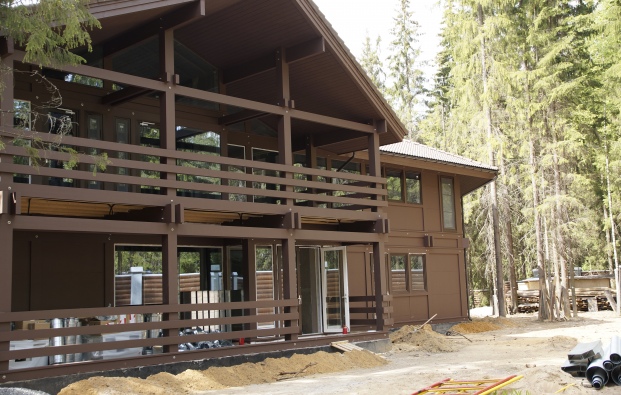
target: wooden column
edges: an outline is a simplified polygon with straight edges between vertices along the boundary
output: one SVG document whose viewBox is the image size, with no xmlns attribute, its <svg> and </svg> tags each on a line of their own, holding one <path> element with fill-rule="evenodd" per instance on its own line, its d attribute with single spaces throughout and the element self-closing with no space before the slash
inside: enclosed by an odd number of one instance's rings
<svg viewBox="0 0 621 395">
<path fill-rule="evenodd" d="M 291 237 L 282 240 L 283 258 L 283 290 L 284 294 L 283 296 L 285 300 L 292 299 L 297 299 L 298 297 L 296 282 L 296 264 L 295 239 Z M 292 313 L 299 312 L 299 307 L 286 307 L 284 311 L 286 313 Z M 285 327 L 290 327 L 295 324 L 299 325 L 299 321 L 285 320 Z M 293 334 L 288 334 L 285 336 L 285 340 L 297 340 L 297 333 Z"/>
<path fill-rule="evenodd" d="M 256 253 L 254 240 L 244 239 L 242 243 L 243 255 L 246 260 L 246 264 L 244 267 L 244 285 L 245 301 L 257 301 L 256 268 Z M 249 329 L 253 330 L 257 329 L 257 323 L 246 324 L 244 329 Z M 256 315 L 256 309 L 246 309 L 243 315 Z"/>
<path fill-rule="evenodd" d="M 176 78 L 174 71 L 174 34 L 173 30 L 164 30 L 159 34 L 160 67 L 161 79 L 168 84 L 168 89 L 160 95 L 160 144 L 161 148 L 169 150 L 176 150 L 176 144 L 175 131 L 176 127 L 175 110 L 175 95 L 171 87 L 175 84 Z M 176 174 L 172 173 L 164 173 L 160 177 L 170 180 L 176 180 Z M 163 193 L 169 196 L 176 196 L 176 188 L 167 188 Z M 172 158 L 161 158 L 161 163 L 171 164 L 175 164 L 176 160 Z"/>
<path fill-rule="evenodd" d="M 276 53 L 276 68 L 278 85 L 277 96 L 277 104 L 285 108 L 287 113 L 279 118 L 278 125 L 278 134 L 279 162 L 284 165 L 293 166 L 292 140 L 291 125 L 291 117 L 288 110 L 291 106 L 289 78 L 289 66 L 285 58 L 285 48 L 280 48 Z M 281 176 L 288 179 L 293 178 L 293 174 L 289 172 Z M 284 204 L 289 205 L 293 205 L 292 199 L 285 199 Z M 284 186 L 285 191 L 290 192 L 294 189 L 290 186 Z"/>
<path fill-rule="evenodd" d="M 167 235 L 162 236 L 162 278 L 163 304 L 168 305 L 175 305 L 179 303 L 179 297 L 177 251 L 178 243 L 176 229 L 174 228 L 175 224 L 168 224 L 170 228 Z M 165 336 L 176 336 L 178 331 L 177 327 L 163 331 Z M 177 313 L 164 314 L 163 321 L 178 319 Z M 178 345 L 170 345 L 165 348 L 165 352 L 178 352 Z"/>
<path fill-rule="evenodd" d="M 383 303 L 386 292 L 386 266 L 384 263 L 385 258 L 384 253 L 384 242 L 377 242 L 373 244 L 373 257 L 374 279 L 375 292 L 376 314 L 376 323 L 378 331 L 384 331 L 384 312 Z M 381 176 L 381 168 L 379 146 L 379 133 L 373 133 L 368 136 L 369 170 L 369 175 L 374 176 Z M 374 207 L 373 211 L 381 213 L 380 207 Z"/>
<path fill-rule="evenodd" d="M 306 167 L 313 169 L 317 169 L 317 149 L 314 144 L 314 139 L 312 135 L 307 136 L 305 155 L 306 153 Z M 306 180 L 313 181 L 317 181 L 319 177 L 312 175 L 308 175 Z M 314 188 L 306 192 L 313 194 L 316 194 L 316 189 Z M 313 207 L 317 207 L 317 201 L 312 201 L 310 205 Z"/>
<path fill-rule="evenodd" d="M 2 164 L 12 164 L 12 156 L 4 154 L 0 148 L 0 313 L 12 311 L 13 254 L 13 227 L 14 219 L 10 212 L 9 202 L 13 177 L 12 173 L 2 171 Z M 11 71 L 1 73 L 3 88 L 0 105 L 0 127 L 3 131 L 13 126 L 14 92 L 13 67 L 12 42 L 2 40 L 5 47 L 2 51 L 2 67 Z M 0 342 L 0 352 L 10 351 L 10 342 Z M 6 332 L 11 330 L 10 323 L 0 323 L 0 332 Z M 0 371 L 8 371 L 8 361 L 2 361 L 0 365 Z M 0 140 L 5 147 L 10 142 L 10 138 L 0 136 Z"/>
<path fill-rule="evenodd" d="M 13 231 L 12 226 L 13 220 L 13 216 L 3 213 L 0 217 L 0 274 L 0 315 L 4 312 L 10 312 L 12 309 L 12 285 L 13 277 L 12 273 L 13 257 Z M 0 352 L 10 351 L 10 342 L 0 342 Z M 0 332 L 7 332 L 11 330 L 10 323 L 0 323 Z M 0 361 L 0 371 L 4 371 L 8 370 L 8 361 Z M 5 195 L 3 204 L 6 206 L 7 197 Z"/>
<path fill-rule="evenodd" d="M 378 242 L 373 244 L 373 267 L 375 292 L 376 314 L 376 327 L 377 331 L 384 331 L 384 310 L 383 306 L 384 296 L 386 293 L 386 269 L 384 251 L 384 242 Z"/>
</svg>

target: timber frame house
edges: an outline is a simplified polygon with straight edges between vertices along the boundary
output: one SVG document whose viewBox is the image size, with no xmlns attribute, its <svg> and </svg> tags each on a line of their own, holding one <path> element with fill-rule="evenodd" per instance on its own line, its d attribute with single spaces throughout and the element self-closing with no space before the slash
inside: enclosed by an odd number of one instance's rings
<svg viewBox="0 0 621 395">
<path fill-rule="evenodd" d="M 405 129 L 311 0 L 99 0 L 91 3 L 91 11 L 103 28 L 92 32 L 94 51 L 85 55 L 87 65 L 42 69 L 23 62 L 24 52 L 5 37 L 0 48 L 3 66 L 15 69 L 3 77 L 1 137 L 7 146 L 0 153 L 0 383 L 45 377 L 323 345 L 338 339 L 355 341 L 384 339 L 394 323 L 422 322 L 438 311 L 438 321 L 459 321 L 468 317 L 467 308 L 461 197 L 494 178 L 496 169 L 434 150 L 429 154 L 411 154 L 401 142 Z M 158 257 L 160 268 L 132 284 L 137 268 L 124 268 L 122 263 L 138 256 Z M 45 107 L 50 94 L 39 75 L 56 85 L 63 104 Z M 218 341 L 228 346 L 182 350 L 181 344 Z M 11 361 L 42 359 L 47 363 L 12 369 Z M 10 345 L 42 338 L 53 339 L 43 347 Z M 117 349 L 138 350 L 137 356 L 115 355 Z M 96 170 L 103 153 L 108 156 L 105 170 Z M 68 148 L 77 151 L 78 166 L 67 166 L 73 157 Z M 438 271 L 431 270 L 433 247 L 436 252 Z M 450 280 L 448 292 L 441 279 L 448 272 Z M 16 133 L 22 145 L 11 143 Z M 185 327 L 202 330 L 181 333 Z M 112 334 L 139 333 L 136 337 Z M 180 262 L 194 262 L 190 269 Z"/>
</svg>

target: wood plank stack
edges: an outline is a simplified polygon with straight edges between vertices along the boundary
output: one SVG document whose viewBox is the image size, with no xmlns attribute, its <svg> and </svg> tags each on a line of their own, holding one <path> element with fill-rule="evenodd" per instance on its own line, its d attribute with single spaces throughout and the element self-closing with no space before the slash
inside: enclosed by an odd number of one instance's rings
<svg viewBox="0 0 621 395">
<path fill-rule="evenodd" d="M 597 306 L 597 310 L 613 310 L 606 296 L 606 292 L 611 292 L 610 288 L 594 287 L 596 288 L 576 288 L 576 294 L 578 310 L 581 311 L 589 311 L 589 300 L 591 300 L 591 310 L 594 310 L 595 303 Z M 538 311 L 539 305 L 539 290 L 518 290 L 518 313 L 530 313 Z M 510 301 L 510 293 L 507 297 L 507 301 Z M 570 299 L 571 297 L 571 289 L 570 291 Z"/>
</svg>

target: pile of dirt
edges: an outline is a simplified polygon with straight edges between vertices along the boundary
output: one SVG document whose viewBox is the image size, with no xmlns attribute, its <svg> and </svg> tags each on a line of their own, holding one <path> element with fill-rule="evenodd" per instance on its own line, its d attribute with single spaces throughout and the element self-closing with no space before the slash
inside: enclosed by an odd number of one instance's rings
<svg viewBox="0 0 621 395">
<path fill-rule="evenodd" d="M 509 319 L 502 317 L 487 317 L 480 319 L 474 319 L 470 322 L 466 322 L 455 325 L 449 329 L 450 331 L 459 333 L 463 334 L 467 334 L 487 332 L 497 330 L 507 327 L 516 326 Z"/>
<path fill-rule="evenodd" d="M 449 338 L 434 331 L 431 326 L 427 324 L 422 327 L 407 325 L 402 327 L 398 330 L 390 334 L 390 339 L 393 344 L 400 344 L 404 343 L 413 346 L 412 350 L 417 350 L 435 353 L 436 352 L 451 352 L 456 351 L 457 347 Z"/>
<path fill-rule="evenodd" d="M 245 363 L 240 365 L 228 367 L 212 367 L 203 371 L 187 370 L 177 375 L 163 372 L 151 376 L 146 379 L 119 377 L 95 377 L 74 383 L 61 390 L 59 395 L 99 395 L 134 394 L 141 395 L 151 394 L 158 395 L 189 394 L 197 392 L 273 382 L 315 374 L 343 371 L 358 368 L 368 368 L 380 366 L 387 364 L 385 359 L 371 352 L 354 350 L 346 353 L 335 353 L 319 352 L 307 355 L 294 354 L 291 358 L 270 358 L 258 363 Z"/>
</svg>

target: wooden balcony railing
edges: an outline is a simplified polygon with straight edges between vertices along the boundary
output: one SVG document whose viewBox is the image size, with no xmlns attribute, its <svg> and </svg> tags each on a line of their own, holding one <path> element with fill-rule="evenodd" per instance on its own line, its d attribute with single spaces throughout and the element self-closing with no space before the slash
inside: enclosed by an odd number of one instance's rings
<svg viewBox="0 0 621 395">
<path fill-rule="evenodd" d="M 30 358 L 49 358 L 50 365 L 18 369 L 0 368 L 0 375 L 10 381 L 31 377 L 34 371 L 40 371 L 33 376 L 42 377 L 56 374 L 49 369 L 66 370 L 73 372 L 99 370 L 103 368 L 92 365 L 113 364 L 104 368 L 111 368 L 116 360 L 118 366 L 141 366 L 160 363 L 199 359 L 198 353 L 216 352 L 225 356 L 244 353 L 234 349 L 244 344 L 240 339 L 294 335 L 299 333 L 298 299 L 262 301 L 167 305 L 152 305 L 4 313 L 0 313 L 0 325 L 35 320 L 76 319 L 91 317 L 136 317 L 164 316 L 164 320 L 158 320 L 130 323 L 122 323 L 118 321 L 107 325 L 87 325 L 68 327 L 35 329 L 0 332 L 0 367 L 10 366 L 7 361 L 18 361 Z M 18 343 L 33 339 L 45 339 L 44 346 L 12 349 L 6 345 L 11 342 Z M 183 344 L 221 341 L 222 347 L 192 350 L 178 346 Z M 272 314 L 253 314 L 241 315 L 236 313 L 267 309 L 277 312 Z M 181 319 L 185 317 L 204 317 L 203 311 L 220 311 L 213 318 Z M 261 327 L 256 324 L 268 320 L 279 324 L 271 327 Z M 132 356 L 117 354 L 114 350 L 136 350 Z M 204 329 L 197 334 L 187 330 L 182 334 L 180 330 L 198 327 Z M 54 360 L 55 356 L 78 356 L 82 357 Z M 213 328 L 229 328 L 223 331 L 214 331 Z M 286 307 L 291 312 L 284 312 Z M 67 342 L 70 337 L 73 341 Z"/>
<path fill-rule="evenodd" d="M 96 152 L 100 155 L 107 154 L 108 162 L 104 171 L 94 172 L 93 168 L 100 159 L 87 154 L 76 154 L 79 165 L 72 169 L 49 167 L 45 161 L 68 162 L 72 159 L 70 154 L 50 149 L 45 149 L 45 145 L 60 143 L 59 136 L 33 132 L 22 132 L 25 138 L 34 140 L 43 148 L 35 150 L 8 144 L 4 153 L 22 158 L 21 163 L 32 164 L 0 163 L 0 172 L 73 180 L 75 186 L 87 188 L 89 183 L 97 183 L 97 189 L 105 182 L 106 189 L 134 193 L 147 193 L 172 195 L 258 203 L 296 205 L 345 210 L 362 210 L 386 205 L 385 179 L 372 176 L 230 158 L 212 155 L 124 144 L 66 136 L 62 138 L 62 144 L 71 146 L 79 152 Z M 119 159 L 120 156 L 130 159 Z"/>
</svg>

